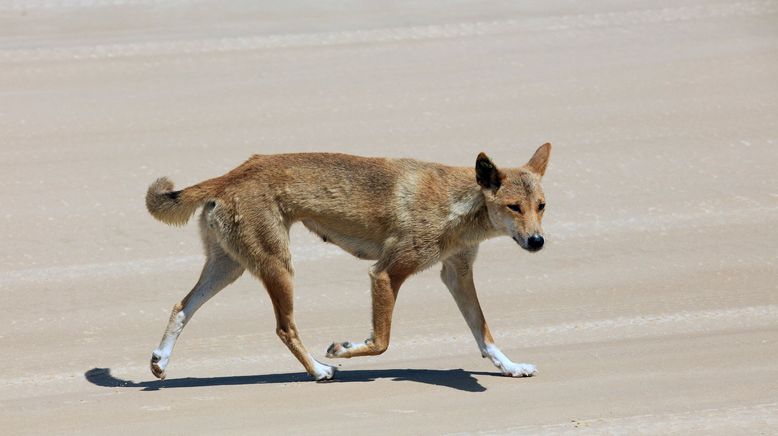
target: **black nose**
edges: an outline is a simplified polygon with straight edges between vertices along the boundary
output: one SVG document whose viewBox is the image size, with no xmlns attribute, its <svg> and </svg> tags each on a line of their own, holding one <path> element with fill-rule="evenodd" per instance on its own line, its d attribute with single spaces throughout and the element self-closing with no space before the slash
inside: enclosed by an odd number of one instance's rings
<svg viewBox="0 0 778 436">
<path fill-rule="evenodd" d="M 533 250 L 537 250 L 543 247 L 544 243 L 544 238 L 540 235 L 536 234 L 531 236 L 530 236 L 527 241 L 528 243 L 528 247 Z"/>
</svg>

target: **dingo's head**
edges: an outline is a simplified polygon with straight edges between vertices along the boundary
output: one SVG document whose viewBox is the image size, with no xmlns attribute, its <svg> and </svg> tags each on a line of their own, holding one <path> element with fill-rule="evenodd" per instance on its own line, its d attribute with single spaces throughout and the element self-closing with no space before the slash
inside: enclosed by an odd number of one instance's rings
<svg viewBox="0 0 778 436">
<path fill-rule="evenodd" d="M 476 161 L 476 178 L 483 191 L 490 220 L 496 230 L 512 237 L 522 248 L 533 252 L 538 251 L 543 247 L 544 241 L 541 224 L 545 206 L 545 198 L 541 185 L 541 179 L 545 172 L 550 154 L 551 144 L 547 143 L 539 147 L 528 163 L 521 167 L 514 169 L 500 170 L 484 153 L 480 153 Z"/>
</svg>

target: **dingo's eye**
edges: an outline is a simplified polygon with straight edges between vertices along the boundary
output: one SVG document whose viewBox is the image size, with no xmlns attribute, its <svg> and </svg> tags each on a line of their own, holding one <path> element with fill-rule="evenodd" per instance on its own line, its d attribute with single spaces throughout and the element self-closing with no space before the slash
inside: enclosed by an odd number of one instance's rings
<svg viewBox="0 0 778 436">
<path fill-rule="evenodd" d="M 518 213 L 522 213 L 522 210 L 520 205 L 518 204 L 510 204 L 512 205 L 507 205 L 508 208 Z"/>
<path fill-rule="evenodd" d="M 540 203 L 538 207 L 539 212 L 540 211 L 543 211 L 545 207 L 545 203 Z"/>
</svg>

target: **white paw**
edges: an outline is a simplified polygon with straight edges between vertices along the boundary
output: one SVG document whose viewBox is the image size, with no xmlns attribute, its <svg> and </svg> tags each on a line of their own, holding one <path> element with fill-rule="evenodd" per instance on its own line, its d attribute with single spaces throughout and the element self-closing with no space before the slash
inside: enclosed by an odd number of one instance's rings
<svg viewBox="0 0 778 436">
<path fill-rule="evenodd" d="M 326 354 L 326 358 L 334 358 L 349 357 L 349 349 L 355 346 L 350 342 L 344 342 L 340 343 L 334 342 L 328 348 Z"/>
<path fill-rule="evenodd" d="M 153 375 L 159 379 L 164 380 L 166 376 L 165 370 L 168 363 L 168 357 L 162 357 L 159 351 L 155 350 L 152 354 L 150 362 L 150 368 Z"/>
<path fill-rule="evenodd" d="M 323 364 L 315 360 L 314 361 L 315 368 L 313 376 L 316 381 L 324 381 L 332 379 L 336 371 L 335 367 L 329 365 Z"/>
<path fill-rule="evenodd" d="M 537 369 L 534 365 L 530 364 L 516 363 L 512 363 L 504 367 L 502 372 L 504 376 L 517 377 L 529 377 L 533 376 L 537 374 Z"/>
</svg>

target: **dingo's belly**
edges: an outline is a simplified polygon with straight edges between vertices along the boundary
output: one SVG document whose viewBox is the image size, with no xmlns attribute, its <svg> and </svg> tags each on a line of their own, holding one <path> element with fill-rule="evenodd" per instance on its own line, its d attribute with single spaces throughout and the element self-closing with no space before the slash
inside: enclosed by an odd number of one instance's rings
<svg viewBox="0 0 778 436">
<path fill-rule="evenodd" d="M 383 243 L 371 239 L 357 234 L 348 234 L 339 229 L 334 229 L 333 226 L 325 226 L 318 222 L 311 219 L 305 219 L 301 221 L 305 227 L 322 238 L 324 242 L 331 243 L 336 245 L 352 255 L 360 259 L 371 260 L 378 260 L 383 248 Z"/>
</svg>

